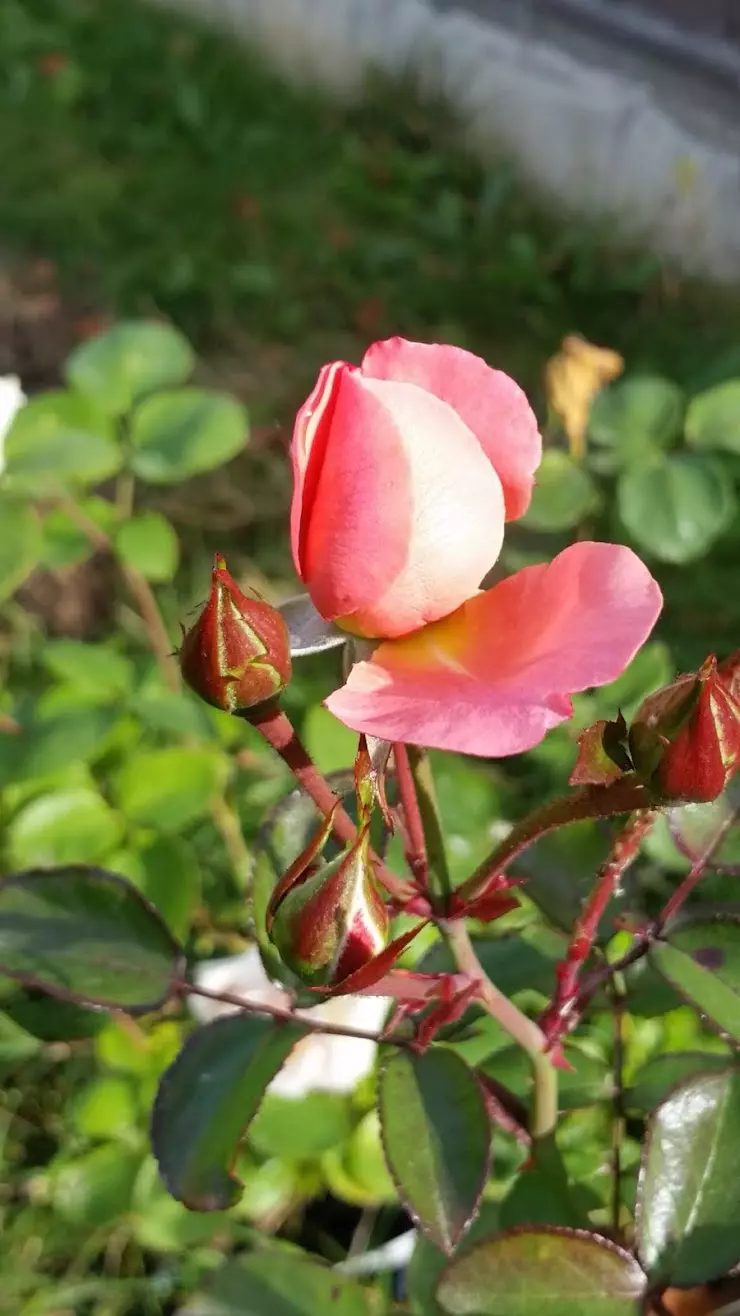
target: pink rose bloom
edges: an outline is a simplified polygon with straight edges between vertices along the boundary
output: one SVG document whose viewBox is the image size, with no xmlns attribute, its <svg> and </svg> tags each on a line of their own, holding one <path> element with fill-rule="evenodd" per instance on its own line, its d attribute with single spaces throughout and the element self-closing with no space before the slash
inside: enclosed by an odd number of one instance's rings
<svg viewBox="0 0 740 1316">
<path fill-rule="evenodd" d="M 657 583 L 631 549 L 618 545 L 580 542 L 563 551 L 549 565 L 528 567 L 482 593 L 478 587 L 501 553 L 505 522 L 520 517 L 528 507 L 542 449 L 536 421 L 523 390 L 510 378 L 467 351 L 450 346 L 417 344 L 397 338 L 372 345 L 359 368 L 338 361 L 324 367 L 312 394 L 298 413 L 293 440 L 294 491 L 291 518 L 292 549 L 297 571 L 319 613 L 353 634 L 379 642 L 368 659 L 355 663 L 344 686 L 326 701 L 331 711 L 352 729 L 379 737 L 489 756 L 514 754 L 537 744 L 549 729 L 572 715 L 571 694 L 616 679 L 651 632 L 663 602 Z"/>
</svg>

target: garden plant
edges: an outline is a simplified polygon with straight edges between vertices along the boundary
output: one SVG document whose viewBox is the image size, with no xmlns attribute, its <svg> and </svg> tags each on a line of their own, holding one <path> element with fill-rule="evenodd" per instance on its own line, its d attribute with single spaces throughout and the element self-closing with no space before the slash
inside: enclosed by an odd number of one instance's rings
<svg viewBox="0 0 740 1316">
<path fill-rule="evenodd" d="M 739 875 L 740 658 L 730 646 L 677 673 L 655 630 L 664 602 L 654 570 L 695 560 L 733 526 L 740 382 L 726 379 L 688 400 L 667 379 L 625 373 L 619 355 L 570 336 L 546 369 L 548 409 L 539 421 L 516 381 L 464 348 L 392 338 L 369 346 L 360 365 L 327 363 L 294 421 L 289 539 L 301 593 L 235 577 L 218 551 L 208 587 L 201 558 L 190 564 L 189 600 L 174 585 L 181 548 L 161 498 L 168 488 L 218 468 L 243 450 L 248 418 L 233 396 L 191 381 L 195 353 L 176 329 L 154 320 L 123 322 L 77 346 L 65 364 L 65 387 L 24 399 L 17 381 L 4 381 L 0 564 L 4 643 L 0 738 L 0 814 L 4 876 L 0 885 L 0 1057 L 13 1079 L 5 1157 L 25 1163 L 24 1192 L 5 1201 L 6 1231 L 47 1277 L 34 1290 L 22 1265 L 7 1280 L 12 1310 L 364 1316 L 407 1309 L 424 1316 L 593 1316 L 733 1311 L 740 1254 L 740 926 Z M 34 624 L 28 592 L 39 571 L 98 566 L 110 605 L 99 641 L 46 634 Z M 38 1076 L 59 1059 L 81 1075 L 68 1110 L 74 1136 L 50 1152 L 30 1136 L 50 1100 Z M 71 1236 L 79 1236 L 78 1261 L 58 1263 Z M 329 1202 L 344 1204 L 341 1227 L 327 1225 Z"/>
</svg>

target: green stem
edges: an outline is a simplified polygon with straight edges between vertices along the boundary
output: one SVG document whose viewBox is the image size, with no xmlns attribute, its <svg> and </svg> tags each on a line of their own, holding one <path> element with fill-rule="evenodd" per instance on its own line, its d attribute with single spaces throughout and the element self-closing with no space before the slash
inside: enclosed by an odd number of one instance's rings
<svg viewBox="0 0 740 1316">
<path fill-rule="evenodd" d="M 653 801 L 649 791 L 632 776 L 625 776 L 609 786 L 587 786 L 556 799 L 536 810 L 517 823 L 509 834 L 487 857 L 474 872 L 456 891 L 462 899 L 470 900 L 484 892 L 490 882 L 504 871 L 507 866 L 532 843 L 549 831 L 572 822 L 589 818 L 608 817 L 650 807 Z"/>
<path fill-rule="evenodd" d="M 530 1130 L 533 1140 L 542 1140 L 552 1133 L 557 1123 L 558 1107 L 557 1073 L 546 1051 L 546 1040 L 538 1025 L 521 1012 L 488 978 L 478 959 L 463 920 L 455 920 L 440 925 L 460 971 L 479 983 L 478 999 L 487 1011 L 525 1052 L 529 1058 L 533 1080 L 533 1097 Z"/>
<path fill-rule="evenodd" d="M 409 745 L 407 749 L 410 768 L 423 829 L 426 851 L 428 875 L 428 887 L 430 896 L 445 907 L 452 887 L 439 811 L 431 766 L 427 752 L 418 746 Z"/>
</svg>

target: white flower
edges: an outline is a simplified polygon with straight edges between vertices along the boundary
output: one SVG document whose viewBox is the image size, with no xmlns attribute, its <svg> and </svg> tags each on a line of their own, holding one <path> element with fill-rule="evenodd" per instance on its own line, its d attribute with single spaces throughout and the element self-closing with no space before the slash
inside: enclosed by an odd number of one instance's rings
<svg viewBox="0 0 740 1316">
<path fill-rule="evenodd" d="M 373 1068 L 377 1044 L 370 1040 L 316 1032 L 310 1034 L 297 1044 L 282 1068 L 270 1084 L 268 1090 L 281 1097 L 298 1098 L 315 1091 L 350 1093 Z M 288 1007 L 289 996 L 282 986 L 269 980 L 262 965 L 257 946 L 252 946 L 239 955 L 198 965 L 194 974 L 195 985 L 214 991 L 232 994 L 249 1003 Z M 369 996 L 347 996 L 332 999 L 310 1008 L 296 1011 L 296 1016 L 375 1033 L 381 1029 L 389 1006 L 388 998 Z M 236 1012 L 236 1006 L 191 994 L 189 1001 L 191 1010 L 202 1023 Z"/>
<path fill-rule="evenodd" d="M 0 474 L 4 468 L 4 449 L 5 439 L 17 412 L 21 409 L 27 400 L 21 386 L 20 379 L 14 375 L 0 377 Z"/>
</svg>

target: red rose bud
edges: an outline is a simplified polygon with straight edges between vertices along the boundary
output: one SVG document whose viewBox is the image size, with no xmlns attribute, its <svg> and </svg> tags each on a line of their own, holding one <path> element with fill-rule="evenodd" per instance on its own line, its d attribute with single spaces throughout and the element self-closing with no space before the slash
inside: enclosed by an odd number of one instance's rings
<svg viewBox="0 0 740 1316">
<path fill-rule="evenodd" d="M 740 765 L 740 704 L 731 692 L 729 680 L 719 669 L 713 656 L 706 660 L 696 675 L 680 676 L 672 685 L 645 700 L 638 712 L 630 732 L 630 746 L 636 769 L 667 799 L 698 803 L 712 801 L 720 795 Z"/>
<path fill-rule="evenodd" d="M 210 597 L 196 624 L 184 634 L 179 659 L 183 676 L 188 685 L 209 704 L 224 711 L 235 713 L 262 704 L 278 696 L 290 680 L 291 668 L 289 636 L 285 622 L 277 610 L 263 600 L 248 597 L 237 586 L 220 555 L 215 556 Z"/>
<path fill-rule="evenodd" d="M 369 859 L 368 828 L 364 827 L 349 850 L 291 889 L 277 906 L 269 933 L 284 962 L 309 986 L 333 986 L 364 966 L 383 950 L 387 942 L 389 926 L 388 912 L 376 885 Z"/>
</svg>

